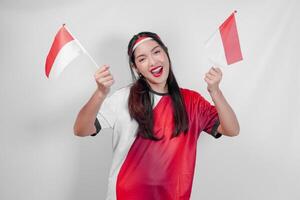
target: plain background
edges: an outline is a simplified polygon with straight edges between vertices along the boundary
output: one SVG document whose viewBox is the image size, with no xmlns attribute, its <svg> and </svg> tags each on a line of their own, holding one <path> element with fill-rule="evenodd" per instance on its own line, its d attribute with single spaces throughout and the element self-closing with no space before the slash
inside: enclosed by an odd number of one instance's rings
<svg viewBox="0 0 300 200">
<path fill-rule="evenodd" d="M 74 136 L 72 130 L 74 121 L 79 110 L 89 98 L 97 86 L 92 78 L 96 68 L 85 56 L 77 57 L 57 80 L 47 80 L 44 71 L 44 63 L 54 37 L 62 23 L 66 23 L 72 32 L 100 65 L 109 64 L 116 81 L 111 91 L 130 83 L 129 67 L 127 62 L 126 51 L 129 40 L 136 32 L 149 31 L 157 32 L 169 48 L 175 74 L 181 87 L 194 89 L 210 100 L 203 77 L 210 67 L 204 56 L 204 42 L 233 10 L 238 10 L 238 26 L 244 61 L 223 69 L 222 90 L 238 116 L 241 128 L 240 136 L 234 138 L 224 137 L 217 140 L 206 134 L 201 134 L 198 144 L 197 164 L 191 200 L 202 199 L 213 200 L 224 199 L 239 200 L 268 199 L 279 200 L 283 199 L 294 200 L 300 199 L 300 140 L 299 129 L 300 101 L 299 97 L 300 85 L 299 48 L 300 2 L 295 0 L 262 0 L 258 1 L 224 0 L 182 1 L 131 1 L 77 0 L 53 1 L 30 0 L 26 1 L 8 0 L 0 0 L 0 7 L 0 131 L 0 200 L 57 200 L 104 199 L 106 195 L 108 175 L 112 157 L 111 140 L 111 130 L 104 131 L 96 137 L 79 138 Z"/>
</svg>

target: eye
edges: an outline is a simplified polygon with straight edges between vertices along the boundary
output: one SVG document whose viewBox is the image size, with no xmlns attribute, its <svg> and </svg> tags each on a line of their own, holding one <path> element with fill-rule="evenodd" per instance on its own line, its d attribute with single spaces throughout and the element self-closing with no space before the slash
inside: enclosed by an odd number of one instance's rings
<svg viewBox="0 0 300 200">
<path fill-rule="evenodd" d="M 161 52 L 160 50 L 157 50 L 153 53 L 156 54 L 157 54 Z"/>
<path fill-rule="evenodd" d="M 142 58 L 137 61 L 142 62 L 145 60 L 145 59 L 146 58 Z"/>
</svg>

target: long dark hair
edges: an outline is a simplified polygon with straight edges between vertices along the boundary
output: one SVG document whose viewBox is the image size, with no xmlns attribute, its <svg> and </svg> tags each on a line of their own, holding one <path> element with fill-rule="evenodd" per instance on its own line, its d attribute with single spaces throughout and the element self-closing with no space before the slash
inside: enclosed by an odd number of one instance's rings
<svg viewBox="0 0 300 200">
<path fill-rule="evenodd" d="M 128 45 L 128 49 L 129 63 L 133 81 L 130 91 L 128 102 L 128 107 L 130 116 L 137 121 L 138 127 L 137 134 L 142 137 L 156 141 L 162 139 L 155 136 L 153 132 L 153 115 L 152 111 L 153 101 L 153 93 L 148 91 L 151 90 L 150 86 L 147 82 L 143 76 L 136 76 L 133 69 L 136 67 L 135 62 L 135 58 L 134 54 L 133 47 L 138 39 L 142 37 L 150 37 L 158 43 L 166 53 L 170 64 L 170 68 L 169 73 L 167 80 L 167 85 L 169 94 L 172 100 L 173 112 L 174 120 L 175 124 L 174 129 L 172 134 L 172 138 L 179 136 L 183 131 L 185 135 L 189 126 L 188 116 L 185 107 L 184 101 L 182 96 L 177 82 L 172 70 L 172 66 L 167 47 L 166 47 L 157 34 L 150 32 L 142 32 L 133 36 Z"/>
</svg>

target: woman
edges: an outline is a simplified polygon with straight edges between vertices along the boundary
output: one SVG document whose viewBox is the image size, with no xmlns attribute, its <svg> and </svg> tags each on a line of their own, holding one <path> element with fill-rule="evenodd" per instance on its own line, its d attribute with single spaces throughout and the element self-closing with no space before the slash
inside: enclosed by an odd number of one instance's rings
<svg viewBox="0 0 300 200">
<path fill-rule="evenodd" d="M 120 89 L 107 97 L 114 80 L 109 70 L 109 66 L 105 65 L 95 72 L 94 76 L 98 87 L 90 99 L 78 114 L 74 127 L 75 135 L 80 136 L 96 135 L 102 128 L 113 128 L 113 160 L 109 178 L 109 183 L 107 199 L 130 200 L 188 200 L 191 193 L 195 164 L 197 140 L 202 130 L 217 138 L 222 135 L 235 136 L 239 134 L 239 125 L 234 112 L 223 96 L 219 86 L 222 76 L 221 70 L 217 68 L 211 68 L 205 76 L 208 91 L 213 101 L 215 106 L 212 105 L 196 92 L 188 89 L 179 88 L 173 72 L 167 48 L 156 33 L 142 32 L 133 37 L 128 46 L 129 63 L 134 81 L 132 85 Z"/>
</svg>

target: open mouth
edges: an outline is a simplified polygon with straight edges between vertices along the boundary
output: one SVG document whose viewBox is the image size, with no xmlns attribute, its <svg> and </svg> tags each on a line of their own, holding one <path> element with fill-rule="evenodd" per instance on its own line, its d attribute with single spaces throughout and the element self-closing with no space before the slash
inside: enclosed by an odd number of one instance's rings
<svg viewBox="0 0 300 200">
<path fill-rule="evenodd" d="M 163 71 L 163 67 L 161 66 L 157 66 L 159 67 L 156 67 L 150 70 L 153 75 L 153 76 L 157 77 L 161 75 Z"/>
</svg>

